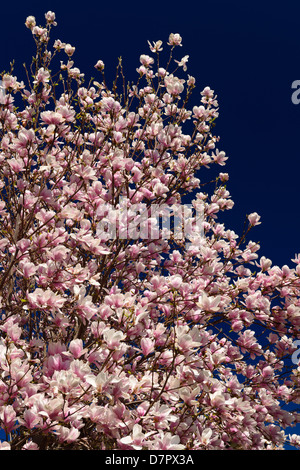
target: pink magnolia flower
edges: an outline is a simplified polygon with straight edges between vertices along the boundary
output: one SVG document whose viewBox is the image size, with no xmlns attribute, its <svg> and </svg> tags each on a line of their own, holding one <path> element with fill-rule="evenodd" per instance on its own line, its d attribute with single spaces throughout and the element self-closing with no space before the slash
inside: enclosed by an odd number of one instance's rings
<svg viewBox="0 0 300 470">
<path fill-rule="evenodd" d="M 124 340 L 126 336 L 125 334 L 120 331 L 117 331 L 111 328 L 112 329 L 105 330 L 103 333 L 103 337 L 109 349 L 115 349 L 119 347 L 120 346 L 120 342 Z"/>
<path fill-rule="evenodd" d="M 161 182 L 157 182 L 159 183 L 156 183 L 153 189 L 154 194 L 157 196 L 164 196 L 166 195 L 168 191 L 168 187 L 162 183 Z"/>
<path fill-rule="evenodd" d="M 41 419 L 42 418 L 38 415 L 37 411 L 33 411 L 33 407 L 32 409 L 28 409 L 24 412 L 23 417 L 21 420 L 21 421 L 25 427 L 26 426 L 28 429 L 32 429 L 40 423 Z"/>
<path fill-rule="evenodd" d="M 75 47 L 73 47 L 69 44 L 66 44 L 64 48 L 65 51 L 68 56 L 70 57 L 74 54 L 75 50 Z"/>
<path fill-rule="evenodd" d="M 260 216 L 255 212 L 253 213 L 252 213 L 248 215 L 248 219 L 251 225 L 253 226 L 261 224 L 261 222 L 259 222 L 260 218 Z"/>
<path fill-rule="evenodd" d="M 12 170 L 16 173 L 23 171 L 24 171 L 24 161 L 20 158 L 13 158 L 7 161 Z"/>
<path fill-rule="evenodd" d="M 213 393 L 210 394 L 210 399 L 211 405 L 215 408 L 221 408 L 230 404 L 231 404 L 231 400 L 229 400 L 225 398 L 225 394 L 220 390 L 218 390 Z"/>
<path fill-rule="evenodd" d="M 204 291 L 201 296 L 200 295 L 199 300 L 196 305 L 202 309 L 202 310 L 210 312 L 217 312 L 219 309 L 219 305 L 221 300 L 221 296 L 208 296 Z"/>
<path fill-rule="evenodd" d="M 52 124 L 57 126 L 64 122 L 64 119 L 61 113 L 57 112 L 49 111 L 43 111 L 40 116 L 41 116 L 42 121 L 49 125 L 51 125 Z"/>
<path fill-rule="evenodd" d="M 206 86 L 201 93 L 202 96 L 208 98 L 213 98 L 214 94 L 214 91 L 208 86 Z"/>
<path fill-rule="evenodd" d="M 46 14 L 45 12 L 45 16 L 47 23 L 52 24 L 54 26 L 58 25 L 57 24 L 55 21 L 56 16 L 54 12 L 50 11 L 49 10 Z"/>
<path fill-rule="evenodd" d="M 8 406 L 4 406 L 0 407 L 0 418 L 3 423 L 6 432 L 8 433 L 12 432 L 16 425 L 17 420 L 17 416 L 15 411 L 11 405 L 6 405 Z"/>
<path fill-rule="evenodd" d="M 154 59 L 151 57 L 147 55 L 143 54 L 140 57 L 140 61 L 145 67 L 149 67 L 150 65 L 154 63 Z"/>
<path fill-rule="evenodd" d="M 131 435 L 129 435 L 120 439 L 121 443 L 126 445 L 135 450 L 142 450 L 144 441 L 147 436 L 147 434 L 152 434 L 150 433 L 143 433 L 143 429 L 141 425 L 137 424 L 136 423 L 133 427 Z"/>
<path fill-rule="evenodd" d="M 71 341 L 69 346 L 69 350 L 71 353 L 76 359 L 82 356 L 86 351 L 87 350 L 83 349 L 83 341 L 80 339 L 76 339 Z"/>
<path fill-rule="evenodd" d="M 271 267 L 272 263 L 273 262 L 269 259 L 263 256 L 260 259 L 260 263 L 258 264 L 257 262 L 257 265 L 261 267 L 262 271 L 266 271 Z"/>
<path fill-rule="evenodd" d="M 80 434 L 79 430 L 73 427 L 70 428 L 62 426 L 57 426 L 53 429 L 55 430 L 55 434 L 58 436 L 59 442 L 64 442 L 71 443 L 77 440 Z"/>
<path fill-rule="evenodd" d="M 293 435 L 289 435 L 290 444 L 296 446 L 300 448 L 300 436 L 296 434 L 291 434 Z"/>
<path fill-rule="evenodd" d="M 48 83 L 50 78 L 50 74 L 49 71 L 44 69 L 44 67 L 43 67 L 39 69 L 37 73 L 36 78 L 33 82 L 34 83 L 44 83 L 42 84 Z"/>
<path fill-rule="evenodd" d="M 176 77 L 171 74 L 165 77 L 164 81 L 167 91 L 170 95 L 174 95 L 176 96 L 181 94 L 184 89 L 184 80 L 180 79 Z"/>
<path fill-rule="evenodd" d="M 189 56 L 190 55 L 186 55 L 179 61 L 175 60 L 175 62 L 179 65 L 177 66 L 183 67 L 183 70 L 186 71 L 187 69 L 186 63 L 188 62 Z"/>
<path fill-rule="evenodd" d="M 157 74 L 159 75 L 157 76 L 164 77 L 167 75 L 167 71 L 162 67 L 159 67 L 158 70 Z"/>
<path fill-rule="evenodd" d="M 50 290 L 51 289 L 44 290 L 38 287 L 34 292 L 26 294 L 29 303 L 32 308 L 44 308 L 48 307 L 53 308 L 61 308 L 66 301 L 66 299 Z"/>
<path fill-rule="evenodd" d="M 33 263 L 29 262 L 21 262 L 20 265 L 20 267 L 22 270 L 24 277 L 28 279 L 35 274 L 38 268 Z"/>
<path fill-rule="evenodd" d="M 52 376 L 50 381 L 50 385 L 54 392 L 56 393 L 60 392 L 64 394 L 69 394 L 69 396 L 79 396 L 82 391 L 80 385 L 81 381 L 79 377 L 75 373 L 70 370 L 55 370 Z M 50 359 L 55 358 L 52 355 Z"/>
<path fill-rule="evenodd" d="M 181 286 L 183 281 L 181 276 L 179 275 L 172 275 L 168 280 L 169 284 L 174 288 L 177 289 Z"/>
<path fill-rule="evenodd" d="M 11 450 L 11 446 L 9 442 L 5 441 L 1 442 L 0 443 L 0 450 Z"/>
<path fill-rule="evenodd" d="M 171 33 L 169 36 L 169 40 L 168 45 L 169 45 L 178 46 L 176 45 L 182 46 L 181 41 L 182 43 L 182 37 L 177 33 Z"/>
<path fill-rule="evenodd" d="M 17 149 L 19 150 L 23 148 L 27 147 L 27 145 L 34 141 L 35 137 L 35 134 L 33 130 L 31 129 L 22 129 L 18 134 L 18 138 L 16 144 L 15 144 Z"/>
<path fill-rule="evenodd" d="M 197 405 L 198 402 L 197 397 L 199 395 L 200 391 L 200 387 L 197 386 L 193 388 L 189 387 L 185 387 L 179 390 L 179 395 L 180 397 L 188 406 Z"/>
<path fill-rule="evenodd" d="M 32 441 L 30 441 L 23 445 L 22 450 L 39 450 L 39 446 L 34 442 Z"/>
<path fill-rule="evenodd" d="M 205 428 L 202 432 L 200 440 L 200 444 L 206 447 L 210 444 L 212 435 L 213 435 L 213 432 L 211 428 Z"/>
<path fill-rule="evenodd" d="M 111 383 L 115 381 L 116 379 L 114 376 L 110 375 L 106 372 L 100 372 L 97 376 L 91 375 L 87 376 L 86 378 L 86 382 L 91 385 L 96 389 L 99 394 L 103 391 L 104 387 Z"/>
<path fill-rule="evenodd" d="M 96 69 L 100 71 L 104 70 L 104 68 L 105 66 L 103 61 L 102 60 L 98 60 L 95 66 Z"/>
<path fill-rule="evenodd" d="M 64 44 L 61 40 L 57 39 L 58 40 L 55 40 L 53 47 L 57 50 L 59 51 L 63 49 L 65 46 L 65 42 Z"/>
<path fill-rule="evenodd" d="M 154 45 L 152 45 L 149 40 L 148 43 L 149 47 L 151 51 L 152 52 L 159 52 L 163 50 L 162 45 L 162 41 L 160 40 L 157 41 L 152 44 Z"/>
<path fill-rule="evenodd" d="M 256 355 L 256 354 L 260 355 L 262 351 L 262 347 L 257 343 L 255 336 L 255 332 L 251 330 L 247 330 L 242 333 L 240 333 L 240 335 L 237 341 L 237 343 L 241 346 L 241 350 L 242 352 L 249 351 L 251 354 L 251 358 L 254 359 Z"/>
<path fill-rule="evenodd" d="M 32 34 L 38 37 L 41 41 L 45 41 L 46 42 L 48 38 L 48 32 L 46 28 L 42 28 L 38 26 L 34 26 L 32 29 Z"/>
<path fill-rule="evenodd" d="M 150 444 L 149 449 L 162 450 L 184 450 L 185 446 L 182 444 L 180 444 L 180 437 L 176 435 L 173 435 L 169 432 L 163 433 L 161 430 L 158 435 L 154 437 L 153 443 Z"/>
<path fill-rule="evenodd" d="M 146 356 L 154 351 L 154 341 L 149 338 L 142 338 L 141 341 L 141 349 L 143 354 L 146 355 Z"/>
<path fill-rule="evenodd" d="M 36 21 L 34 16 L 28 16 L 26 19 L 26 20 L 25 24 L 27 28 L 32 29 L 35 25 L 36 27 Z"/>
<path fill-rule="evenodd" d="M 64 121 L 69 122 L 73 122 L 75 119 L 75 110 L 67 106 L 58 106 L 57 109 L 57 113 L 61 114 L 62 117 Z"/>
</svg>

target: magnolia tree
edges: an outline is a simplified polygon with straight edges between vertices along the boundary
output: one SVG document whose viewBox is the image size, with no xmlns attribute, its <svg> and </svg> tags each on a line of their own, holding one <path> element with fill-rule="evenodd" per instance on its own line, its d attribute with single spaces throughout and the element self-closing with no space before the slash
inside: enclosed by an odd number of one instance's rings
<svg viewBox="0 0 300 470">
<path fill-rule="evenodd" d="M 229 174 L 217 172 L 210 196 L 197 176 L 200 169 L 215 164 L 223 166 L 227 158 L 216 146 L 219 139 L 213 133 L 214 121 L 218 115 L 218 104 L 213 91 L 208 86 L 200 93 L 198 106 L 188 109 L 188 102 L 196 82 L 192 76 L 179 77 L 187 70 L 188 55 L 177 61 L 172 56 L 175 48 L 180 49 L 182 37 L 171 33 L 166 46 L 170 51 L 164 68 L 161 64 L 162 40 L 149 44 L 150 52 L 141 56 L 135 85 L 126 83 L 120 60 L 111 88 L 106 83 L 103 63 L 100 59 L 95 66 L 100 78 L 84 87 L 84 76 L 71 60 L 75 48 L 58 40 L 49 49 L 49 32 L 55 24 L 55 13 L 47 12 L 45 27 L 36 26 L 35 17 L 29 16 L 25 23 L 33 35 L 37 51 L 29 69 L 25 67 L 27 86 L 11 73 L 2 73 L 2 92 L 0 98 L 0 313 L 0 422 L 2 430 L 1 449 L 197 450 L 202 449 L 284 449 L 287 443 L 300 447 L 300 437 L 286 429 L 299 423 L 299 403 L 300 369 L 296 361 L 300 321 L 300 255 L 294 257 L 295 268 L 273 266 L 269 259 L 258 256 L 259 244 L 245 240 L 249 230 L 260 222 L 257 213 L 248 215 L 243 233 L 239 236 L 218 221 L 219 212 L 232 208 L 233 204 L 226 186 Z"/>
</svg>

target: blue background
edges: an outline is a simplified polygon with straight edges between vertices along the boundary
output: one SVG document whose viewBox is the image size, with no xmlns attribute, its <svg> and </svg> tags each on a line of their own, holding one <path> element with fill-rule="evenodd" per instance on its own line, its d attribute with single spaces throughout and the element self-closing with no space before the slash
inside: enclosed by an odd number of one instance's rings
<svg viewBox="0 0 300 470">
<path fill-rule="evenodd" d="M 126 75 L 129 80 L 136 80 L 140 53 L 150 54 L 147 41 L 164 40 L 166 50 L 169 33 L 179 33 L 183 39 L 183 48 L 177 48 L 178 59 L 189 54 L 188 73 L 196 78 L 197 88 L 193 95 L 193 105 L 200 102 L 200 91 L 207 85 L 214 89 L 218 97 L 220 113 L 215 130 L 220 137 L 219 149 L 225 151 L 229 158 L 225 167 L 218 167 L 220 171 L 228 172 L 230 177 L 228 187 L 236 206 L 223 217 L 227 227 L 241 234 L 245 215 L 257 211 L 261 216 L 262 224 L 252 230 L 250 238 L 262 244 L 260 254 L 270 258 L 274 264 L 294 266 L 290 259 L 300 251 L 299 240 L 300 217 L 299 198 L 300 156 L 300 106 L 292 103 L 292 83 L 300 78 L 300 4 L 295 1 L 278 2 L 266 1 L 201 0 L 185 2 L 167 1 L 89 1 L 77 3 L 68 0 L 54 1 L 41 1 L 25 2 L 1 2 L 0 53 L 0 69 L 8 71 L 10 60 L 15 59 L 16 63 L 15 72 L 20 80 L 25 78 L 22 63 L 30 64 L 35 47 L 30 31 L 23 25 L 28 15 L 36 16 L 37 24 L 44 25 L 44 13 L 50 10 L 55 11 L 58 24 L 52 31 L 52 39 L 60 39 L 76 47 L 74 56 L 75 64 L 88 77 L 100 78 L 93 66 L 99 58 L 105 62 L 107 78 L 113 77 L 118 57 L 122 56 Z M 198 176 L 204 181 L 211 176 L 208 170 Z"/>
</svg>

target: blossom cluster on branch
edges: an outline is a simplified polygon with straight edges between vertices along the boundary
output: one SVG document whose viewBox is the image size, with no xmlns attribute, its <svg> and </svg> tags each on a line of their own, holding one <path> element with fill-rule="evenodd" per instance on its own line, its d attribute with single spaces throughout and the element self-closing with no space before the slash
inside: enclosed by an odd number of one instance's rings
<svg viewBox="0 0 300 470">
<path fill-rule="evenodd" d="M 258 213 L 250 213 L 240 236 L 220 222 L 220 213 L 234 206 L 227 188 L 228 174 L 220 172 L 213 182 L 201 183 L 198 173 L 214 164 L 224 166 L 228 157 L 217 148 L 219 138 L 212 133 L 219 106 L 214 91 L 206 86 L 201 93 L 198 106 L 188 107 L 196 78 L 185 74 L 189 56 L 173 59 L 174 49 L 183 45 L 179 33 L 170 34 L 167 45 L 170 52 L 164 68 L 161 64 L 162 41 L 149 43 L 150 53 L 141 55 L 135 85 L 127 85 L 120 60 L 111 88 L 106 84 L 104 63 L 100 59 L 94 67 L 101 77 L 85 86 L 84 76 L 73 62 L 74 47 L 59 40 L 49 47 L 51 28 L 56 25 L 54 12 L 47 12 L 45 27 L 37 26 L 33 15 L 25 20 L 36 44 L 36 55 L 26 73 L 27 85 L 17 79 L 12 70 L 1 74 L 3 91 L 0 95 L 0 425 L 6 436 L 0 445 L 2 449 L 196 450 L 203 449 L 282 449 L 287 443 L 300 447 L 300 436 L 285 431 L 299 422 L 300 368 L 290 360 L 300 336 L 300 256 L 294 256 L 295 268 L 273 266 L 270 260 L 258 255 L 259 244 L 246 240 L 249 230 L 261 222 Z M 135 205 L 143 204 L 150 217 L 142 222 L 152 228 L 157 221 L 151 217 L 151 206 L 162 208 L 182 205 L 192 196 L 192 208 L 203 213 L 201 230 L 196 229 L 196 216 L 191 209 L 183 222 L 191 228 L 188 242 L 160 229 L 158 237 L 134 238 L 119 235 L 128 221 L 136 221 Z M 105 228 L 115 213 L 121 214 L 124 209 L 127 219 L 117 218 L 116 237 L 111 238 Z M 53 69 L 57 54 L 64 54 L 56 73 Z"/>
</svg>

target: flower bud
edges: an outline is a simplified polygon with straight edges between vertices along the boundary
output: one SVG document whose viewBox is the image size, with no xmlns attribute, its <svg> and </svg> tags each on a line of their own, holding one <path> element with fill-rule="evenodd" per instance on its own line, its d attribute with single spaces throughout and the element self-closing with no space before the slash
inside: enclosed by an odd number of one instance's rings
<svg viewBox="0 0 300 470">
<path fill-rule="evenodd" d="M 104 68 L 105 66 L 103 61 L 102 60 L 98 60 L 95 66 L 96 69 L 100 71 L 104 70 Z"/>
<path fill-rule="evenodd" d="M 248 215 L 248 219 L 250 223 L 250 225 L 254 226 L 257 225 L 261 224 L 261 222 L 259 222 L 260 216 L 255 212 L 253 213 L 252 213 Z"/>
<path fill-rule="evenodd" d="M 25 24 L 27 28 L 31 29 L 36 26 L 36 21 L 34 16 L 28 16 L 26 19 L 26 20 Z"/>
</svg>

